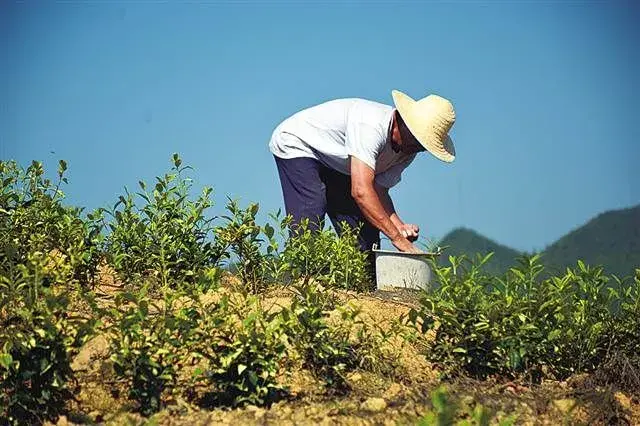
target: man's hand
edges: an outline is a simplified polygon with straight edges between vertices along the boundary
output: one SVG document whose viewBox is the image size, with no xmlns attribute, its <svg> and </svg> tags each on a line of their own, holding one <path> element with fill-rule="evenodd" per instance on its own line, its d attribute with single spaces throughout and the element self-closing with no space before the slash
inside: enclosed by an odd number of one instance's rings
<svg viewBox="0 0 640 426">
<path fill-rule="evenodd" d="M 417 240 L 419 235 L 419 228 L 417 225 L 411 224 L 404 224 L 399 228 L 403 236 L 409 240 L 409 241 L 413 242 Z"/>
<path fill-rule="evenodd" d="M 392 244 L 401 252 L 414 253 L 425 253 L 419 249 L 414 245 L 405 237 L 401 237 L 394 240 L 391 240 Z"/>
</svg>

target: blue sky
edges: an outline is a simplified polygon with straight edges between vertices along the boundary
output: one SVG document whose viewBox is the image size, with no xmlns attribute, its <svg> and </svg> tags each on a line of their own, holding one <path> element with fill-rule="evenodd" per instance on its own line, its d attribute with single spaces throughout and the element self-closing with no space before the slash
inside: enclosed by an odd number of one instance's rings
<svg viewBox="0 0 640 426">
<path fill-rule="evenodd" d="M 174 151 L 195 169 L 196 184 L 213 186 L 215 206 L 210 214 L 221 214 L 226 197 L 240 198 L 240 203 L 259 202 L 265 215 L 283 206 L 275 165 L 266 145 L 274 127 L 289 114 L 331 98 L 356 96 L 391 104 L 391 89 L 400 89 L 416 99 L 435 92 L 452 100 L 458 117 L 452 131 L 458 157 L 451 166 L 425 154 L 412 164 L 391 194 L 403 220 L 420 225 L 425 237 L 438 238 L 459 225 L 472 228 L 499 242 L 523 250 L 540 249 L 600 212 L 640 204 L 640 50 L 639 7 L 629 2 L 318 2 L 309 4 L 300 2 L 40 2 L 23 4 L 7 1 L 0 5 L 0 158 L 17 160 L 25 165 L 35 158 L 54 171 L 60 158 L 69 162 L 67 201 L 90 209 L 113 204 L 125 186 L 135 188 L 139 179 L 149 181 L 168 170 Z"/>
</svg>

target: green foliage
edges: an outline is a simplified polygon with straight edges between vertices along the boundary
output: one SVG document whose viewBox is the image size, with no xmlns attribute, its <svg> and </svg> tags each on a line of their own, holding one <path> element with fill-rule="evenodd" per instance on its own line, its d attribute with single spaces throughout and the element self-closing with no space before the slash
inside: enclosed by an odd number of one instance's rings
<svg viewBox="0 0 640 426">
<path fill-rule="evenodd" d="M 330 286 L 356 288 L 364 279 L 364 255 L 358 251 L 355 234 L 347 229 L 338 237 L 326 230 L 317 235 L 306 233 L 289 240 L 281 251 L 278 240 L 289 229 L 290 217 L 272 216 L 276 224 L 257 225 L 258 204 L 243 208 L 230 199 L 222 226 L 214 226 L 204 213 L 211 205 L 208 187 L 194 203 L 188 199 L 191 186 L 180 158 L 174 154 L 172 171 L 159 178 L 152 190 L 141 180 L 139 193 L 121 195 L 111 210 L 99 209 L 81 220 L 80 210 L 63 207 L 59 187 L 67 164 L 61 161 L 56 188 L 45 178 L 41 163 L 34 162 L 25 173 L 14 163 L 0 163 L 3 181 L 1 218 L 2 242 L 2 322 L 12 334 L 3 334 L 3 398 L 10 416 L 27 416 L 20 409 L 54 418 L 70 396 L 66 384 L 71 378 L 70 357 L 87 333 L 80 328 L 94 322 L 72 322 L 65 311 L 70 301 L 68 292 L 77 281 L 86 282 L 95 275 L 99 258 L 103 255 L 128 286 L 115 295 L 114 305 L 101 307 L 89 293 L 83 302 L 89 302 L 95 317 L 104 319 L 115 375 L 145 416 L 161 409 L 165 397 L 174 391 L 188 365 L 199 362 L 191 383 L 206 388 L 204 403 L 217 405 L 268 404 L 283 391 L 275 379 L 281 361 L 291 346 L 290 331 L 301 330 L 308 339 L 300 346 L 313 369 L 330 383 L 342 381 L 341 372 L 356 365 L 372 368 L 379 335 L 370 333 L 358 318 L 356 310 L 342 309 L 340 326 L 328 326 L 323 302 L 305 290 L 301 293 L 307 300 L 302 308 L 294 303 L 293 314 L 264 312 L 257 298 L 245 295 L 233 301 L 217 290 L 213 301 L 204 302 L 207 290 L 217 289 L 223 259 L 236 260 L 237 271 L 247 291 L 258 294 L 267 285 L 288 278 L 309 280 L 314 273 L 318 281 Z M 356 341 L 349 343 L 349 336 L 359 324 Z"/>
<path fill-rule="evenodd" d="M 35 161 L 25 170 L 12 160 L 0 163 L 0 178 L 2 185 L 0 193 L 0 416 L 12 423 L 41 423 L 46 420 L 55 420 L 72 394 L 67 383 L 73 376 L 70 366 L 70 359 L 92 328 L 94 321 L 72 316 L 67 312 L 77 283 L 86 284 L 94 278 L 99 258 L 99 228 L 81 218 L 81 209 L 63 206 L 60 185 L 68 182 L 64 176 L 67 166 L 64 161 L 60 161 L 55 185 L 46 177 L 43 164 Z"/>
<path fill-rule="evenodd" d="M 338 316 L 333 322 L 329 322 L 329 316 L 336 307 L 334 298 L 316 282 L 302 282 L 294 285 L 294 295 L 291 307 L 282 309 L 281 314 L 285 323 L 286 333 L 291 343 L 301 358 L 303 368 L 307 369 L 317 378 L 322 380 L 328 390 L 337 393 L 346 392 L 349 388 L 345 375 L 346 372 L 359 368 L 389 373 L 393 368 L 394 359 L 384 352 L 382 346 L 389 337 L 379 330 L 368 326 L 361 319 L 359 310 L 348 305 L 336 308 Z"/>
<path fill-rule="evenodd" d="M 46 420 L 53 421 L 63 412 L 65 403 L 73 395 L 67 384 L 73 375 L 70 365 L 72 358 L 91 331 L 95 321 L 69 315 L 67 311 L 72 294 L 70 288 L 57 288 L 44 285 L 44 277 L 48 259 L 41 251 L 27 254 L 26 262 L 11 268 L 11 273 L 0 275 L 0 416 L 12 424 L 40 424 Z M 56 282 L 60 278 L 54 275 Z"/>
<path fill-rule="evenodd" d="M 575 269 L 567 269 L 564 276 L 540 279 L 543 268 L 539 263 L 539 256 L 520 258 L 520 264 L 501 277 L 486 274 L 481 267 L 490 259 L 489 255 L 472 262 L 465 258 L 450 257 L 451 267 L 435 268 L 437 289 L 423 296 L 420 310 L 412 310 L 408 316 L 411 321 L 419 324 L 423 332 L 435 330 L 435 337 L 426 353 L 429 359 L 441 364 L 448 374 L 464 373 L 479 377 L 500 374 L 510 377 L 525 376 L 534 381 L 544 377 L 563 379 L 574 373 L 592 371 L 604 362 L 614 345 L 619 349 L 623 347 L 618 341 L 625 341 L 629 349 L 637 348 L 639 337 L 625 328 L 637 324 L 638 311 L 638 281 L 627 284 L 603 275 L 601 268 L 590 268 L 580 261 Z"/>
<path fill-rule="evenodd" d="M 215 233 L 219 246 L 229 251 L 227 256 L 236 262 L 233 265 L 235 274 L 240 278 L 245 288 L 255 294 L 265 289 L 270 284 L 312 279 L 328 287 L 361 290 L 368 289 L 371 278 L 367 269 L 367 255 L 360 251 L 357 241 L 357 230 L 352 229 L 345 223 L 339 236 L 327 227 L 317 232 L 308 228 L 308 219 L 293 227 L 290 216 L 270 215 L 274 223 L 261 226 L 256 223 L 256 216 L 260 205 L 253 203 L 244 209 L 239 207 L 236 201 L 230 200 L 226 207 L 230 214 L 221 217 L 226 221 L 224 225 L 215 228 Z M 278 239 L 285 240 L 281 249 Z"/>
<path fill-rule="evenodd" d="M 197 280 L 197 270 L 215 266 L 224 253 L 212 240 L 213 218 L 207 218 L 204 213 L 212 204 L 209 198 L 212 191 L 211 187 L 205 187 L 199 197 L 194 201 L 189 199 L 192 182 L 184 174 L 190 166 L 182 166 L 182 161 L 178 155 L 174 153 L 171 171 L 161 177 L 156 177 L 156 185 L 149 189 L 144 181 L 139 182 L 141 192 L 132 195 L 125 187 L 125 196 L 121 195 L 112 209 L 99 209 L 100 214 L 106 213 L 111 217 L 111 221 L 105 221 L 110 232 L 106 239 L 106 250 L 110 264 L 114 266 L 123 281 L 130 283 L 138 280 L 142 277 L 153 278 L 160 285 L 165 285 L 170 282 L 183 282 L 192 283 Z M 142 200 L 141 206 L 137 204 L 136 199 Z"/>
<path fill-rule="evenodd" d="M 49 283 L 54 275 L 52 269 L 57 269 L 56 275 L 61 282 L 73 279 L 86 283 L 94 278 L 99 260 L 100 226 L 90 221 L 86 221 L 81 218 L 82 209 L 64 206 L 61 202 L 65 195 L 60 189 L 61 183 L 67 183 L 67 178 L 63 176 L 67 168 L 66 162 L 60 160 L 57 174 L 58 180 L 55 184 L 45 177 L 45 171 L 42 163 L 35 161 L 25 170 L 13 161 L 5 162 L 0 160 L 0 178 L 2 185 L 0 192 L 0 274 L 11 274 L 14 265 L 25 264 L 30 253 L 41 252 L 52 258 L 43 272 L 45 281 Z"/>
<path fill-rule="evenodd" d="M 189 309 L 179 309 L 176 304 L 179 293 L 165 290 L 161 301 L 155 301 L 149 297 L 146 284 L 133 291 L 124 291 L 116 295 L 114 306 L 104 313 L 112 325 L 107 329 L 111 348 L 111 357 L 116 375 L 126 383 L 129 398 L 137 402 L 141 413 L 148 415 L 161 409 L 161 397 L 163 392 L 175 384 L 177 375 L 176 364 L 179 358 L 179 352 L 186 340 L 185 336 L 194 327 L 196 318 L 191 315 Z"/>
<path fill-rule="evenodd" d="M 472 407 L 464 406 L 452 400 L 451 396 L 445 386 L 442 385 L 431 392 L 431 401 L 434 408 L 426 413 L 417 423 L 418 426 L 488 426 L 491 424 L 496 424 L 500 426 L 509 426 L 513 425 L 517 417 L 514 415 L 501 418 L 481 404 L 476 404 Z"/>
<path fill-rule="evenodd" d="M 276 375 L 280 361 L 285 351 L 284 331 L 279 315 L 266 313 L 255 296 L 240 296 L 232 301 L 221 289 L 205 294 L 199 289 L 205 286 L 175 291 L 165 287 L 161 301 L 151 298 L 144 286 L 134 292 L 127 291 L 117 294 L 116 305 L 108 311 L 113 324 L 108 328 L 115 371 L 128 390 L 129 397 L 138 402 L 140 412 L 148 416 L 162 408 L 163 396 L 175 392 L 177 387 L 205 389 L 201 397 L 188 392 L 187 398 L 207 406 L 236 406 L 248 403 L 261 405 L 270 403 L 280 394 L 281 388 L 276 383 Z M 182 373 L 192 365 L 197 365 L 188 382 Z M 213 283 L 206 288 L 216 287 Z"/>
<path fill-rule="evenodd" d="M 334 307 L 334 302 L 328 293 L 324 291 L 315 283 L 304 283 L 295 285 L 295 293 L 291 307 L 282 310 L 282 315 L 287 325 L 287 335 L 291 336 L 293 345 L 302 357 L 303 367 L 308 369 L 318 378 L 324 381 L 327 386 L 337 392 L 349 389 L 343 372 L 356 367 L 356 360 L 352 352 L 347 335 L 329 324 L 327 320 L 329 313 Z"/>
<path fill-rule="evenodd" d="M 211 305 L 202 311 L 202 319 L 197 332 L 192 337 L 190 350 L 205 362 L 195 373 L 196 381 L 206 385 L 208 389 L 201 402 L 207 405 L 239 406 L 249 403 L 257 405 L 270 404 L 284 393 L 284 389 L 276 382 L 279 364 L 286 352 L 286 335 L 279 313 L 267 313 L 260 305 L 259 299 L 254 296 L 233 300 L 224 294 L 212 309 Z"/>
<path fill-rule="evenodd" d="M 225 253 L 224 257 L 233 261 L 234 272 L 241 280 L 245 290 L 255 294 L 265 289 L 268 284 L 276 282 L 281 278 L 284 272 L 283 265 L 279 260 L 278 243 L 275 233 L 275 228 L 268 223 L 263 226 L 256 224 L 256 216 L 259 211 L 259 204 L 253 202 L 246 208 L 241 208 L 236 200 L 229 199 L 225 209 L 230 213 L 221 217 L 226 223 L 215 228 L 216 241 Z M 271 215 L 278 221 L 281 228 L 285 226 L 287 219 L 279 220 L 278 216 Z M 266 242 L 266 248 L 262 248 Z"/>
<path fill-rule="evenodd" d="M 154 278 L 158 285 L 165 285 L 170 282 L 192 283 L 201 268 L 218 267 L 226 260 L 231 262 L 246 291 L 255 294 L 265 289 L 270 283 L 281 282 L 288 277 L 294 279 L 311 276 L 328 286 L 363 290 L 371 280 L 366 268 L 366 255 L 359 250 L 357 243 L 357 233 L 346 225 L 338 238 L 329 228 L 314 234 L 303 225 L 293 238 L 288 238 L 281 250 L 278 240 L 290 228 L 291 218 L 271 215 L 276 223 L 260 225 L 255 221 L 260 206 L 253 202 L 243 209 L 236 200 L 229 199 L 226 205 L 227 214 L 221 216 L 222 224 L 214 225 L 213 221 L 218 217 L 207 218 L 204 213 L 212 204 L 209 198 L 212 190 L 207 187 L 195 202 L 189 201 L 190 180 L 182 175 L 189 166 L 183 166 L 180 158 L 174 153 L 172 172 L 156 179 L 156 186 L 151 192 L 143 181 L 138 182 L 142 192 L 120 196 L 112 209 L 100 209 L 91 217 L 93 222 L 109 229 L 104 246 L 108 261 L 118 272 L 121 280 L 130 283 L 146 278 Z M 111 219 L 105 220 L 104 213 Z"/>
<path fill-rule="evenodd" d="M 342 223 L 342 231 L 338 236 L 329 228 L 324 228 L 318 231 L 311 231 L 308 220 L 304 220 L 296 226 L 291 236 L 287 241 L 281 255 L 281 259 L 293 280 L 310 279 L 322 284 L 326 287 L 341 288 L 351 290 L 368 290 L 372 279 L 367 268 L 367 255 L 359 249 L 357 238 L 357 229 L 353 229 L 346 223 Z"/>
<path fill-rule="evenodd" d="M 367 269 L 367 255 L 358 248 L 356 230 L 345 225 L 337 237 L 330 228 L 311 233 L 305 221 L 292 231 L 290 217 L 271 216 L 273 223 L 257 224 L 258 204 L 252 203 L 245 207 L 230 199 L 218 227 L 204 213 L 212 204 L 208 186 L 195 201 L 190 201 L 191 182 L 178 154 L 173 154 L 173 167 L 150 188 L 141 180 L 139 193 L 121 195 L 111 210 L 100 209 L 81 219 L 81 209 L 62 206 L 66 162 L 60 161 L 57 184 L 45 179 L 42 164 L 34 162 L 24 171 L 14 162 L 0 162 L 0 414 L 11 423 L 55 421 L 72 395 L 70 360 L 101 318 L 108 337 L 115 376 L 144 416 L 160 410 L 168 399 L 182 392 L 187 401 L 213 406 L 269 405 L 286 391 L 278 381 L 278 372 L 287 360 L 297 359 L 333 393 L 349 390 L 344 374 L 357 368 L 392 374 L 395 360 L 383 348 L 393 333 L 364 321 L 358 308 L 338 306 L 334 294 L 324 288 L 368 290 L 372 278 Z M 538 380 L 542 377 L 565 378 L 574 373 L 636 362 L 640 347 L 640 269 L 633 280 L 619 280 L 583 263 L 559 276 L 546 276 L 537 256 L 520 258 L 520 265 L 497 277 L 484 270 L 490 256 L 469 263 L 452 255 L 449 266 L 435 268 L 437 289 L 423 296 L 420 309 L 411 311 L 408 318 L 424 332 L 435 332 L 427 356 L 452 374 L 465 373 L 483 377 L 494 374 Z M 89 287 L 101 258 L 105 258 L 128 286 L 114 296 L 114 304 L 96 304 Z M 264 310 L 257 295 L 274 283 L 288 283 L 294 294 L 292 305 L 279 311 Z M 444 424 L 461 418 L 441 391 L 433 394 L 434 412 L 425 417 L 424 424 Z M 241 282 L 240 294 L 219 287 L 222 262 L 233 262 Z M 487 424 L 491 414 L 481 406 L 464 411 L 459 424 Z M 78 301 L 90 302 L 95 320 L 72 315 Z"/>
</svg>

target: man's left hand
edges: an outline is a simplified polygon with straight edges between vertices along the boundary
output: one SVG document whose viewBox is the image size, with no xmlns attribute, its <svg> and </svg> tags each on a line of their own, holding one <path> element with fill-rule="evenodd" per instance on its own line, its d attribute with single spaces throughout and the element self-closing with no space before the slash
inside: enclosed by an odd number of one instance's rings
<svg viewBox="0 0 640 426">
<path fill-rule="evenodd" d="M 417 225 L 411 224 L 403 224 L 400 228 L 402 235 L 410 241 L 412 242 L 417 240 L 419 235 L 419 228 Z"/>
</svg>

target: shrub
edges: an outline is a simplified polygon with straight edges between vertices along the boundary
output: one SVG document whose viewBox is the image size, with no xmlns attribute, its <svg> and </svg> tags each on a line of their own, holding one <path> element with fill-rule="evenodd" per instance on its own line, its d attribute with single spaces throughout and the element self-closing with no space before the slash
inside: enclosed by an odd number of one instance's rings
<svg viewBox="0 0 640 426">
<path fill-rule="evenodd" d="M 44 177 L 45 171 L 42 163 L 35 161 L 25 170 L 14 161 L 6 162 L 0 161 L 0 178 L 2 185 L 0 192 L 0 271 L 5 274 L 11 274 L 10 270 L 16 265 L 26 263 L 29 253 L 40 252 L 52 258 L 48 266 L 43 270 L 45 283 L 50 283 L 52 277 L 50 273 L 53 266 L 58 269 L 57 275 L 61 282 L 73 279 L 86 283 L 92 280 L 95 275 L 100 256 L 100 226 L 90 220 L 86 221 L 81 218 L 82 208 L 63 206 L 64 193 L 60 189 L 61 183 L 67 183 L 67 178 L 63 176 L 67 168 L 66 161 L 60 160 L 57 174 L 58 180 L 55 184 Z M 63 269 L 67 275 L 59 274 Z"/>
<path fill-rule="evenodd" d="M 339 392 L 344 390 L 348 387 L 344 376 L 344 371 L 355 366 L 355 361 L 351 355 L 348 336 L 342 335 L 329 325 L 327 318 L 334 305 L 330 295 L 318 288 L 316 283 L 305 283 L 295 285 L 295 294 L 290 308 L 284 308 L 281 312 L 287 327 L 287 335 L 291 337 L 291 342 L 302 358 L 302 367 L 307 369 L 316 377 L 322 380 L 331 389 Z"/>
<path fill-rule="evenodd" d="M 138 182 L 142 192 L 137 192 L 135 197 L 125 188 L 126 196 L 121 195 L 112 209 L 98 209 L 101 216 L 106 213 L 112 220 L 103 219 L 110 232 L 105 241 L 105 248 L 109 260 L 124 282 L 130 283 L 139 280 L 143 277 L 154 278 L 157 283 L 165 286 L 170 282 L 184 282 L 191 283 L 197 280 L 197 270 L 215 266 L 224 253 L 212 240 L 213 218 L 207 218 L 204 213 L 213 204 L 209 198 L 212 191 L 211 187 L 205 187 L 199 197 L 194 201 L 190 200 L 191 180 L 183 175 L 190 166 L 182 166 L 182 159 L 175 153 L 172 158 L 173 164 L 170 172 L 162 177 L 156 177 L 156 183 L 153 189 L 148 189 L 144 181 Z M 136 203 L 136 198 L 143 200 L 140 206 Z"/>
<path fill-rule="evenodd" d="M 230 213 L 221 217 L 226 223 L 215 228 L 216 242 L 224 253 L 223 257 L 231 262 L 232 270 L 241 281 L 243 286 L 242 290 L 255 294 L 265 289 L 269 284 L 276 283 L 283 277 L 285 266 L 279 261 L 278 244 L 275 233 L 275 228 L 268 223 L 263 226 L 256 224 L 256 216 L 259 211 L 259 204 L 251 203 L 247 208 L 241 208 L 236 200 L 229 199 L 225 209 Z M 278 222 L 278 226 L 284 226 L 285 220 L 281 222 L 278 215 L 270 215 Z"/>
<path fill-rule="evenodd" d="M 392 371 L 394 359 L 381 348 L 389 337 L 379 330 L 366 325 L 360 315 L 360 310 L 348 305 L 337 307 L 331 293 L 323 289 L 319 284 L 311 282 L 301 282 L 294 285 L 294 294 L 291 306 L 282 310 L 281 314 L 284 320 L 288 339 L 302 361 L 302 367 L 309 370 L 315 377 L 323 382 L 327 390 L 336 393 L 342 393 L 350 389 L 344 373 L 359 368 L 381 372 Z M 338 314 L 333 322 L 328 319 L 333 310 Z"/>
<path fill-rule="evenodd" d="M 2 185 L 0 194 L 0 415 L 11 423 L 41 423 L 46 420 L 55 420 L 72 394 L 69 383 L 73 376 L 69 361 L 92 329 L 95 320 L 69 315 L 68 306 L 74 300 L 76 284 L 88 284 L 95 275 L 99 257 L 99 228 L 80 217 L 82 210 L 62 205 L 64 195 L 59 186 L 68 181 L 64 176 L 67 166 L 63 160 L 59 162 L 57 183 L 53 184 L 45 175 L 43 164 L 34 160 L 26 170 L 13 161 L 0 162 L 0 178 Z"/>
<path fill-rule="evenodd" d="M 421 309 L 410 311 L 409 318 L 413 323 L 419 323 L 423 333 L 433 329 L 435 336 L 426 353 L 428 358 L 444 367 L 446 374 L 466 373 L 479 378 L 498 373 L 510 377 L 526 376 L 534 382 L 545 376 L 563 379 L 576 372 L 592 371 L 604 362 L 615 343 L 621 339 L 627 342 L 629 349 L 637 348 L 638 336 L 632 336 L 625 329 L 635 321 L 638 314 L 637 279 L 633 290 L 616 291 L 620 281 L 603 275 L 601 268 L 590 268 L 580 261 L 575 269 L 567 269 L 565 275 L 546 279 L 538 279 L 543 268 L 538 262 L 538 256 L 520 258 L 520 266 L 512 268 L 502 278 L 484 274 L 481 267 L 489 259 L 490 255 L 472 262 L 464 258 L 450 257 L 451 266 L 439 268 L 434 265 L 436 289 L 422 296 Z"/>
<path fill-rule="evenodd" d="M 345 223 L 339 236 L 327 227 L 319 231 L 313 231 L 308 228 L 308 219 L 295 226 L 295 232 L 290 216 L 280 217 L 280 212 L 270 215 L 273 224 L 258 225 L 255 220 L 260 206 L 254 202 L 242 209 L 235 200 L 229 200 L 226 207 L 230 214 L 222 216 L 226 223 L 215 228 L 216 241 L 224 254 L 231 262 L 232 271 L 240 278 L 244 289 L 254 294 L 261 292 L 270 284 L 292 283 L 301 280 L 311 279 L 328 287 L 361 290 L 368 289 L 371 279 L 369 273 L 366 253 L 361 252 L 357 243 L 357 233 Z M 278 240 L 284 240 L 282 246 Z"/>
<path fill-rule="evenodd" d="M 116 294 L 115 305 L 103 314 L 112 322 L 107 329 L 115 375 L 126 385 L 128 397 L 138 403 L 138 410 L 145 415 L 153 414 L 162 407 L 162 395 L 165 390 L 175 385 L 177 375 L 176 366 L 178 359 L 178 352 L 185 340 L 183 330 L 189 330 L 193 325 L 194 319 L 176 307 L 177 292 L 165 291 L 159 304 L 150 298 L 147 291 L 148 286 L 144 285 L 134 291 L 126 291 Z"/>
<path fill-rule="evenodd" d="M 201 403 L 208 406 L 230 406 L 234 407 L 247 404 L 268 405 L 280 397 L 286 391 L 277 382 L 277 375 L 280 361 L 285 355 L 286 348 L 285 331 L 279 314 L 265 312 L 255 296 L 241 297 L 232 299 L 227 295 L 222 295 L 214 305 L 202 306 L 202 319 L 196 332 L 191 335 L 191 351 L 204 361 L 195 373 L 196 382 L 207 387 Z"/>
<path fill-rule="evenodd" d="M 157 301 L 148 294 L 146 285 L 135 290 L 118 293 L 115 304 L 107 313 L 111 323 L 108 330 L 115 373 L 127 390 L 128 397 L 137 402 L 139 411 L 146 416 L 162 409 L 165 397 L 182 389 L 187 399 L 208 406 L 235 406 L 251 403 L 260 405 L 271 403 L 283 390 L 275 383 L 279 362 L 285 351 L 282 321 L 278 315 L 264 312 L 257 298 L 239 295 L 233 300 L 221 289 L 204 293 L 201 288 L 216 288 L 217 273 L 211 270 L 209 278 L 212 282 L 191 287 L 183 285 L 170 285 L 162 289 L 162 299 Z"/>
<path fill-rule="evenodd" d="M 309 227 L 309 220 L 304 220 L 293 228 L 288 225 L 288 229 L 295 229 L 285 244 L 281 254 L 281 261 L 286 265 L 285 269 L 289 274 L 292 280 L 307 280 L 312 279 L 326 287 L 340 288 L 351 290 L 368 290 L 372 279 L 368 270 L 367 254 L 360 250 L 357 240 L 357 229 L 352 229 L 347 223 L 343 223 L 341 232 L 338 236 L 328 227 L 313 232 Z"/>
<path fill-rule="evenodd" d="M 0 363 L 0 416 L 12 424 L 40 424 L 46 420 L 53 421 L 64 411 L 65 402 L 73 396 L 68 382 L 74 377 L 70 365 L 73 356 L 92 330 L 95 321 L 69 315 L 67 309 L 71 294 L 70 288 L 59 288 L 44 285 L 43 277 L 48 258 L 41 251 L 27 254 L 27 261 L 11 269 L 11 273 L 0 275 Z"/>
</svg>

